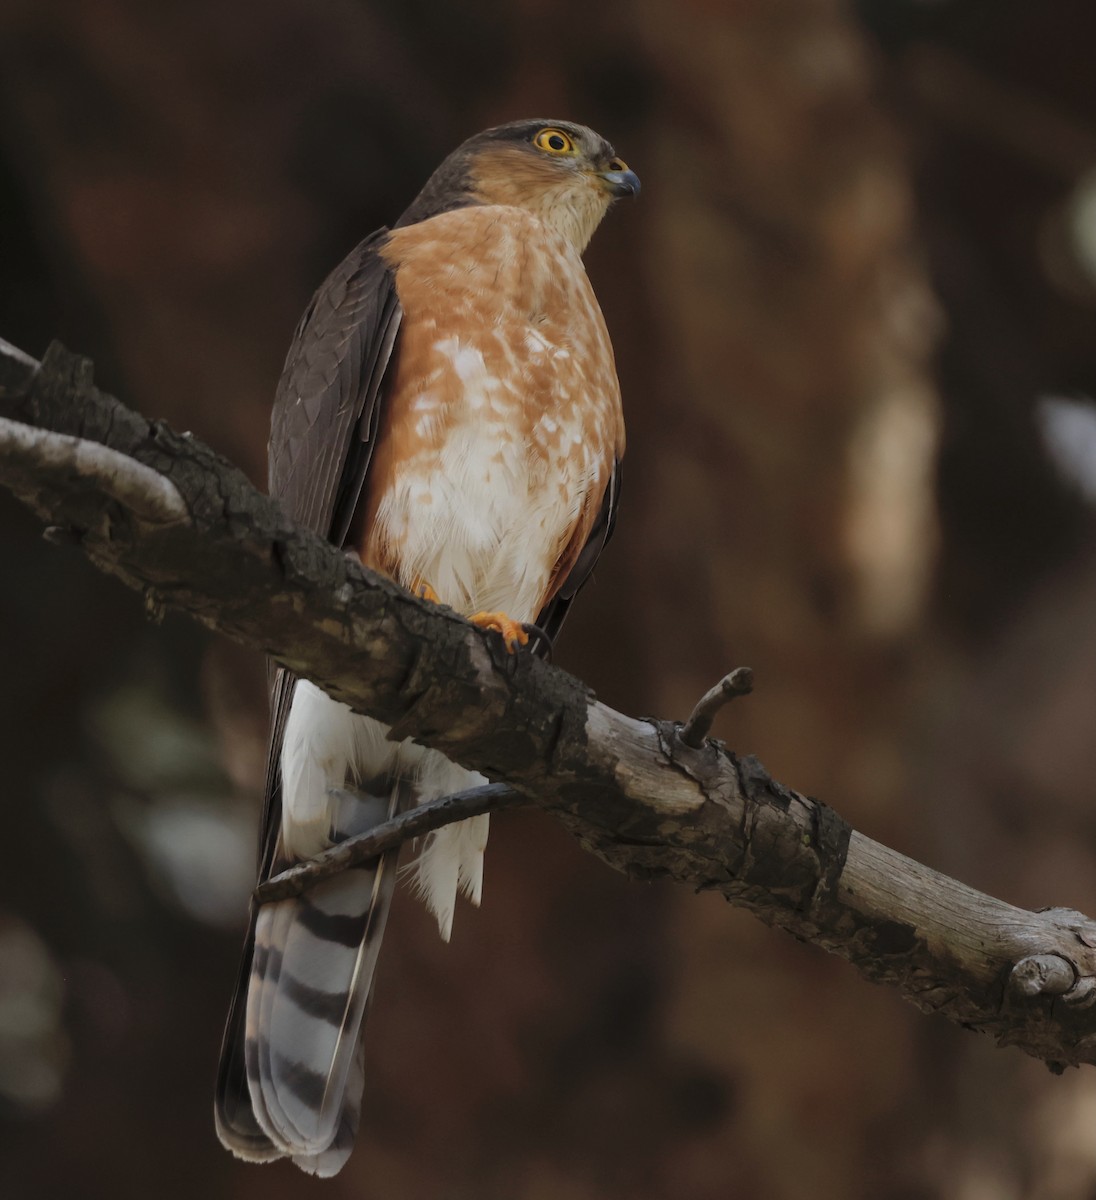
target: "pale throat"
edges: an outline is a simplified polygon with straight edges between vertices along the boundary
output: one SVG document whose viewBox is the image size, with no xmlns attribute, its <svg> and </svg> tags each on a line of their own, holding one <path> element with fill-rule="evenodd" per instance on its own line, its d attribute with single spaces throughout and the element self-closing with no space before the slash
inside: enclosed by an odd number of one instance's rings
<svg viewBox="0 0 1096 1200">
<path fill-rule="evenodd" d="M 567 171 L 563 176 L 551 165 L 528 160 L 528 155 L 507 150 L 498 152 L 484 162 L 491 167 L 476 178 L 473 193 L 481 203 L 521 208 L 531 213 L 564 238 L 581 254 L 609 209 L 612 197 L 594 174 L 584 171 Z"/>
<path fill-rule="evenodd" d="M 539 218 L 569 241 L 579 253 L 583 252 L 608 210 L 611 197 L 597 185 L 579 184 L 544 192 L 540 205 L 530 206 Z"/>
</svg>

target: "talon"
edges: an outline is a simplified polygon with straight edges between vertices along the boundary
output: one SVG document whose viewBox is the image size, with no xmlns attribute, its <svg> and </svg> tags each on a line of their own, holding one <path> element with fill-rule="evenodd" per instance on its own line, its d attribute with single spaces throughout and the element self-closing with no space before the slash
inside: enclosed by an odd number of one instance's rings
<svg viewBox="0 0 1096 1200">
<path fill-rule="evenodd" d="M 552 638 L 539 626 L 531 622 L 522 623 L 523 630 L 534 640 L 533 645 L 534 649 L 538 648 L 541 643 L 544 647 L 544 656 L 547 662 L 553 661 L 554 645 Z"/>
<path fill-rule="evenodd" d="M 503 612 L 491 612 L 481 611 L 470 617 L 471 623 L 482 629 L 495 631 L 501 634 L 509 650 L 512 654 L 517 646 L 525 647 L 528 643 L 529 635 L 521 622 L 515 621 Z"/>
<path fill-rule="evenodd" d="M 419 598 L 434 603 L 441 603 L 440 598 L 431 585 L 422 580 L 417 580 L 411 589 L 412 593 Z"/>
</svg>

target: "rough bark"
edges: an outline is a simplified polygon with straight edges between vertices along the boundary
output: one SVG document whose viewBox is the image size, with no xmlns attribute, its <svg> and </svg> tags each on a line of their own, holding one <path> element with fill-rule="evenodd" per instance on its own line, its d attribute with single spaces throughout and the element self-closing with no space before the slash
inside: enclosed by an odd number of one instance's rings
<svg viewBox="0 0 1096 1200">
<path fill-rule="evenodd" d="M 1027 912 L 986 896 L 857 833 L 829 807 L 772 779 L 758 761 L 707 740 L 699 749 L 686 745 L 677 722 L 627 717 L 601 704 L 580 681 L 528 655 L 510 656 L 498 638 L 478 631 L 450 611 L 419 601 L 303 529 L 294 526 L 232 466 L 194 439 L 139 416 L 93 386 L 91 364 L 53 346 L 42 364 L 4 344 L 0 348 L 0 417 L 60 438 L 0 433 L 4 483 L 46 521 L 54 539 L 78 543 L 97 566 L 143 592 L 153 613 L 169 605 L 297 670 L 349 704 L 507 784 L 562 820 L 584 847 L 633 879 L 669 878 L 719 892 L 765 921 L 848 959 L 868 978 L 896 987 L 908 1001 L 1043 1059 L 1052 1067 L 1096 1061 L 1096 922 L 1067 909 Z"/>
</svg>

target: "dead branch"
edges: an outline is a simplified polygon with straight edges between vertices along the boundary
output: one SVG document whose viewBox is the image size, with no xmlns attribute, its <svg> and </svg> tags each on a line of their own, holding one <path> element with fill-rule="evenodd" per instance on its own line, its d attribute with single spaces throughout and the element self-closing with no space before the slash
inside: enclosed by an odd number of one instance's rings
<svg viewBox="0 0 1096 1200">
<path fill-rule="evenodd" d="M 255 901 L 261 904 L 299 895 L 311 886 L 344 870 L 376 858 L 384 852 L 449 824 L 483 814 L 530 803 L 525 797 L 503 784 L 495 783 L 452 794 L 400 813 L 363 834 L 354 836 L 332 846 L 311 860 L 293 866 L 257 886 L 253 894 Z M 343 794 L 336 791 L 327 794 L 338 795 Z"/>
<path fill-rule="evenodd" d="M 51 432 L 0 417 L 0 473 L 12 485 L 21 474 L 39 486 L 55 480 L 62 482 L 75 476 L 84 480 L 124 506 L 142 521 L 164 523 L 187 520 L 187 510 L 178 491 L 168 478 L 125 455 L 92 441 Z"/>
<path fill-rule="evenodd" d="M 0 344 L 0 416 L 32 428 L 109 448 L 115 471 L 82 468 L 106 460 L 87 450 L 73 453 L 63 470 L 11 469 L 7 450 L 1 479 L 51 527 L 64 530 L 98 566 L 144 592 L 151 605 L 177 608 L 244 644 L 263 650 L 353 707 L 485 774 L 557 816 L 586 848 L 633 879 L 670 878 L 720 892 L 758 917 L 850 960 L 867 978 L 896 987 L 910 1002 L 1040 1057 L 1055 1069 L 1096 1059 L 1096 922 L 1068 909 L 1028 912 L 986 896 L 857 833 L 830 808 L 773 780 L 755 759 L 739 756 L 710 741 L 688 746 L 677 723 L 629 718 L 597 702 L 583 683 L 526 654 L 509 655 L 496 635 L 482 633 L 445 608 L 420 601 L 291 522 L 235 468 L 195 440 L 138 415 L 94 388 L 90 364 L 52 346 L 42 364 Z M 179 520 L 173 498 L 165 501 L 172 520 L 150 519 L 149 507 L 132 504 L 116 455 L 171 482 L 187 514 Z M 6 426 L 7 436 L 31 445 L 35 438 Z"/>
<path fill-rule="evenodd" d="M 730 672 L 700 699 L 682 728 L 679 737 L 684 744 L 698 750 L 703 744 L 719 711 L 734 698 L 750 694 L 753 687 L 753 676 L 750 668 L 740 667 Z"/>
</svg>

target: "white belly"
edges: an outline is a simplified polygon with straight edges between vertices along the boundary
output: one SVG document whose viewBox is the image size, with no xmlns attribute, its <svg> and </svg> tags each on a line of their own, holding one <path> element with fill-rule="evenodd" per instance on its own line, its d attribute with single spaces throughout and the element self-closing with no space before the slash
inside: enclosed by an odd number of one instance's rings
<svg viewBox="0 0 1096 1200">
<path fill-rule="evenodd" d="M 554 569 L 576 526 L 581 510 L 593 501 L 603 464 L 587 442 L 591 416 L 564 396 L 546 408 L 532 426 L 531 435 L 515 436 L 522 399 L 487 373 L 482 355 L 472 347 L 461 349 L 464 390 L 459 405 L 445 412 L 445 432 L 439 445 L 405 463 L 403 471 L 381 498 L 377 520 L 382 538 L 399 547 L 398 580 L 409 587 L 422 583 L 431 585 L 442 602 L 467 615 L 479 610 L 504 611 L 516 621 L 534 621 L 544 603 Z M 416 414 L 426 429 L 441 416 L 428 388 L 415 402 Z"/>
</svg>

